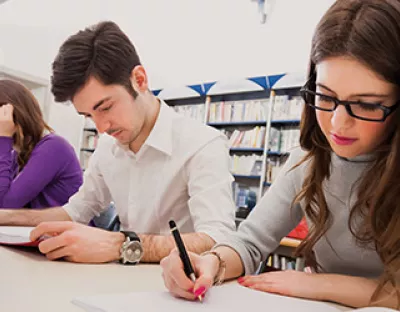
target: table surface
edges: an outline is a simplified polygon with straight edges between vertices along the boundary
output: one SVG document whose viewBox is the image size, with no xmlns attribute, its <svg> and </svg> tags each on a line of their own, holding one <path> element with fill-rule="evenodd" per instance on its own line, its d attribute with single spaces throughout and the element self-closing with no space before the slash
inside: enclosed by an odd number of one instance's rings
<svg viewBox="0 0 400 312">
<path fill-rule="evenodd" d="M 34 248 L 17 248 L 0 246 L 0 311 L 14 312 L 36 311 L 45 312 L 49 311 L 66 312 L 82 312 L 83 310 L 72 304 L 71 299 L 81 296 L 111 293 L 119 293 L 123 292 L 165 290 L 161 274 L 161 267 L 157 265 L 143 264 L 136 266 L 125 266 L 117 263 L 107 264 L 78 264 L 61 261 L 49 261 Z"/>
<path fill-rule="evenodd" d="M 105 264 L 78 264 L 61 261 L 50 261 L 35 248 L 8 247 L 0 246 L 0 311 L 15 312 L 35 311 L 46 312 L 83 312 L 83 310 L 70 302 L 74 298 L 84 296 L 114 293 L 125 293 L 135 291 L 161 291 L 165 289 L 161 274 L 161 269 L 160 265 L 142 264 L 135 266 L 125 266 L 117 263 Z M 350 309 L 335 305 L 340 310 L 345 311 Z"/>
</svg>

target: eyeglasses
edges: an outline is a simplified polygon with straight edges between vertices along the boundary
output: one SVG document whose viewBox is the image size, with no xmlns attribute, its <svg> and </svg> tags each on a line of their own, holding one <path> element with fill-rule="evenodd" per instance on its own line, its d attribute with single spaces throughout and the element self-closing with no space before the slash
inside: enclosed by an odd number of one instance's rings
<svg viewBox="0 0 400 312">
<path fill-rule="evenodd" d="M 301 95 L 305 102 L 307 104 L 315 109 L 332 112 L 340 105 L 344 105 L 348 114 L 353 117 L 361 120 L 370 121 L 381 122 L 385 121 L 388 116 L 395 111 L 400 104 L 400 101 L 396 102 L 393 106 L 388 107 L 382 105 L 378 103 L 371 103 L 356 101 L 343 101 L 331 96 L 316 92 L 309 89 L 311 82 L 309 81 L 302 87 L 300 91 Z"/>
</svg>

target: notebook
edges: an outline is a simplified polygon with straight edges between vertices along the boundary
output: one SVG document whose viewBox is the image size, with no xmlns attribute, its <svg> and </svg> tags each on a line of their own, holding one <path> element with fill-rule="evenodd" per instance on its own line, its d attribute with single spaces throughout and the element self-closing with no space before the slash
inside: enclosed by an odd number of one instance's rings
<svg viewBox="0 0 400 312">
<path fill-rule="evenodd" d="M 130 312 L 135 311 L 158 312 L 164 311 L 185 312 L 207 311 L 208 312 L 238 312 L 264 310 L 263 307 L 270 312 L 278 311 L 281 312 L 332 312 L 349 311 L 353 309 L 323 302 L 313 301 L 276 295 L 249 289 L 239 285 L 234 285 L 230 284 L 212 288 L 207 293 L 202 303 L 196 301 L 194 302 L 176 298 L 167 292 L 137 292 L 114 294 L 99 295 L 75 298 L 72 303 L 88 312 Z M 392 312 L 396 310 L 382 308 L 364 308 L 353 310 L 359 312 Z"/>
<path fill-rule="evenodd" d="M 0 226 L 0 244 L 5 245 L 28 246 L 38 246 L 40 240 L 32 242 L 30 239 L 30 233 L 34 227 L 14 226 Z"/>
</svg>

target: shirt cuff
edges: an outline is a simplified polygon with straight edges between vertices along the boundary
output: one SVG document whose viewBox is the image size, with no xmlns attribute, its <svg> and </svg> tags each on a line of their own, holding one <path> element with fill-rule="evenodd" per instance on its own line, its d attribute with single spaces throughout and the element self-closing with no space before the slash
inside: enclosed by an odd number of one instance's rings
<svg viewBox="0 0 400 312">
<path fill-rule="evenodd" d="M 63 208 L 67 214 L 68 214 L 72 221 L 79 223 L 86 224 L 88 224 L 90 221 L 94 216 L 93 214 L 93 216 L 87 213 L 85 214 L 83 214 L 81 213 L 85 211 L 84 207 L 79 207 L 81 208 L 80 210 L 82 211 L 78 211 L 72 204 L 68 203 L 67 204 L 63 206 Z"/>
</svg>

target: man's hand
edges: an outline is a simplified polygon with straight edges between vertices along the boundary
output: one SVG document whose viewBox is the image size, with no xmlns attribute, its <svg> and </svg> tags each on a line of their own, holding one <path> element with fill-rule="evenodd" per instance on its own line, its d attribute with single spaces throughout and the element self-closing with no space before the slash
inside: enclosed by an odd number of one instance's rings
<svg viewBox="0 0 400 312">
<path fill-rule="evenodd" d="M 46 255 L 47 258 L 51 260 L 62 258 L 72 262 L 91 263 L 102 263 L 114 261 L 119 259 L 120 252 L 120 248 L 125 239 L 124 234 L 117 232 L 111 232 L 73 222 L 65 221 L 58 221 L 54 222 L 44 222 L 38 225 L 31 233 L 30 239 L 33 241 L 41 238 L 50 237 L 43 240 L 39 245 L 39 250 Z"/>
</svg>

